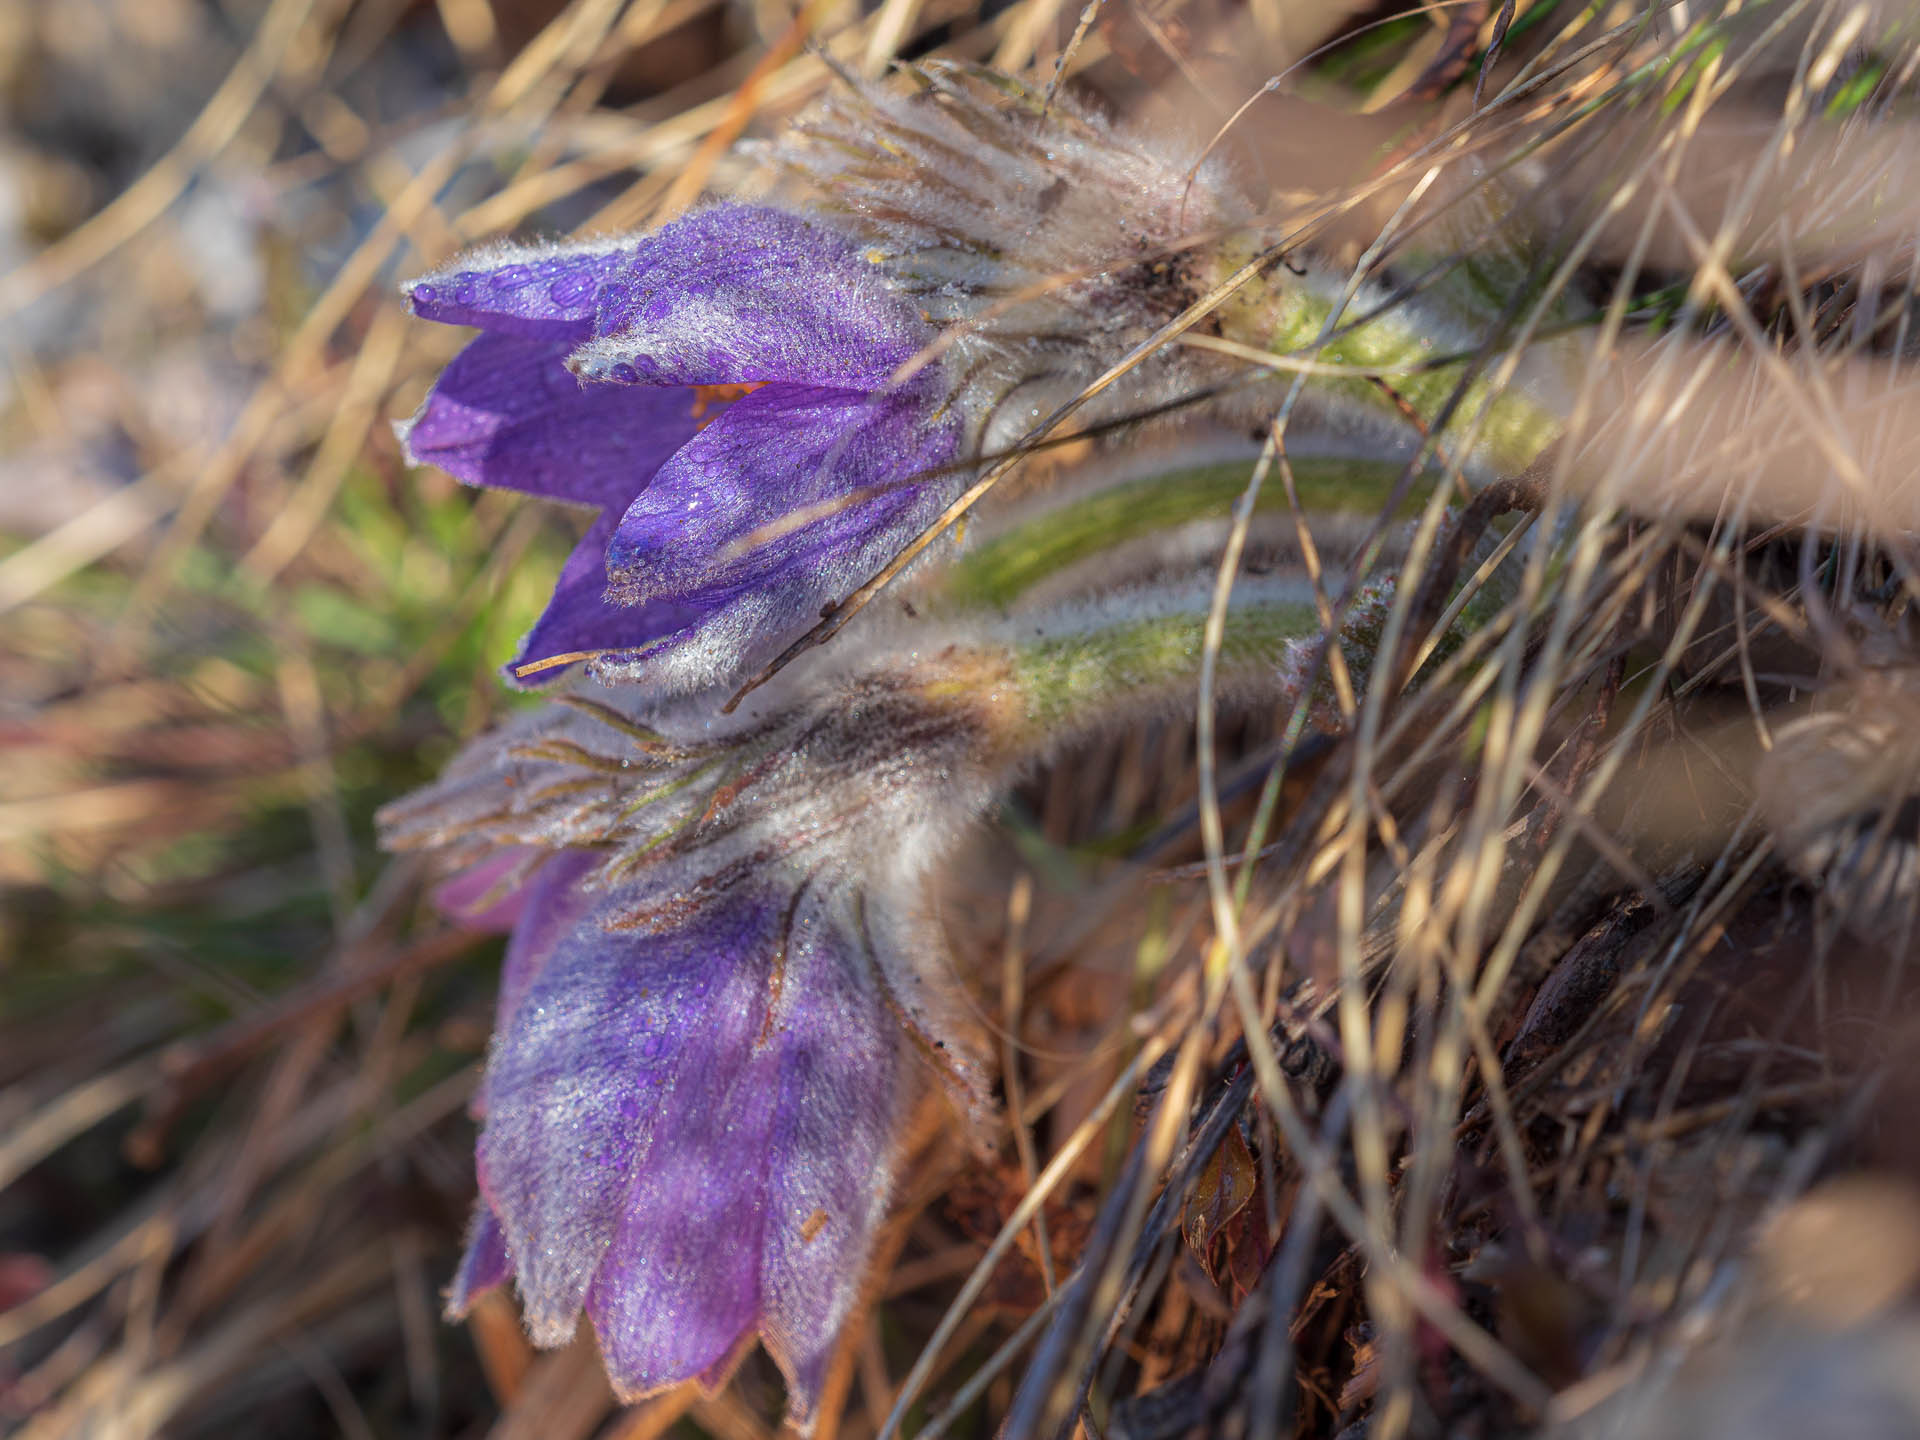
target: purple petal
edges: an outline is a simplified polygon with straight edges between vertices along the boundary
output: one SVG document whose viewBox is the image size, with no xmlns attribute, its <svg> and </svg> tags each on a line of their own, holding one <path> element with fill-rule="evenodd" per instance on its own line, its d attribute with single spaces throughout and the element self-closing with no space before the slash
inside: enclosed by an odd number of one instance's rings
<svg viewBox="0 0 1920 1440">
<path fill-rule="evenodd" d="M 765 1160 L 778 1083 L 776 1055 L 756 1042 L 765 1034 L 771 957 L 776 939 L 761 941 L 766 953 L 738 965 L 760 983 L 751 1005 L 737 1013 L 748 1023 L 700 1038 L 681 1034 L 671 1041 L 698 1061 L 654 1124 L 651 1148 L 635 1170 L 624 1220 L 603 1260 L 586 1302 L 615 1392 L 628 1400 L 693 1376 L 725 1373 L 754 1329 L 761 1307 L 760 1259 L 766 1204 Z"/>
<path fill-rule="evenodd" d="M 885 1218 L 904 1099 L 914 1091 L 898 1046 L 898 1027 L 862 945 L 818 908 L 803 903 L 787 946 L 786 965 L 774 1022 L 779 1052 L 778 1104 L 767 1160 L 768 1192 L 762 1270 L 762 1339 L 788 1378 L 790 1416 L 801 1424 L 811 1418 L 840 1331 L 858 1298 L 875 1233 Z"/>
<path fill-rule="evenodd" d="M 598 241 L 572 246 L 507 247 L 462 257 L 451 267 L 411 283 L 406 291 L 414 313 L 426 319 L 451 324 L 476 326 L 499 334 L 577 342 L 589 338 L 601 291 L 608 282 L 635 263 L 646 242 L 626 239 L 614 242 Z"/>
<path fill-rule="evenodd" d="M 603 508 L 562 569 L 551 600 L 506 670 L 510 682 L 532 686 L 550 683 L 567 667 L 552 664 L 519 677 L 519 668 L 582 652 L 636 651 L 686 625 L 699 613 L 683 606 L 655 605 L 644 612 L 608 601 L 605 552 L 619 514 L 646 485 L 664 461 L 712 421 L 711 404 L 680 388 L 583 387 L 561 365 L 565 345 L 504 335 L 483 335 L 453 360 L 402 437 L 413 462 L 435 464 L 464 481 Z"/>
<path fill-rule="evenodd" d="M 660 616 L 660 633 L 645 648 L 597 655 L 586 664 L 589 673 L 605 685 L 642 683 L 675 693 L 684 693 L 725 682 L 768 661 L 818 617 L 824 602 L 838 599 L 867 579 L 936 514 L 952 490 L 943 484 L 908 489 L 913 501 L 887 524 L 839 536 L 840 543 L 820 546 L 813 553 L 770 573 L 744 573 L 670 601 L 657 599 L 624 612 L 640 621 Z"/>
<path fill-rule="evenodd" d="M 925 421 L 923 405 L 902 397 L 872 398 L 837 390 L 775 385 L 739 400 L 660 468 L 654 483 L 627 508 L 607 549 L 607 568 L 617 597 L 631 604 L 660 597 L 685 598 L 707 588 L 752 584 L 806 563 L 820 551 L 851 546 L 913 506 L 929 486 L 948 483 L 933 473 L 955 449 L 954 427 Z"/>
<path fill-rule="evenodd" d="M 477 1151 L 482 1188 L 498 1216 L 519 1281 L 527 1325 L 537 1345 L 565 1343 L 591 1287 L 609 1372 L 624 1391 L 638 1393 L 705 1370 L 732 1349 L 756 1315 L 761 1167 L 770 1087 L 751 1076 L 755 1040 L 766 1024 L 771 961 L 782 916 L 772 904 L 737 904 L 705 911 L 683 930 L 662 935 L 605 929 L 622 912 L 616 898 L 592 912 L 559 944 L 496 1039 L 483 1092 L 486 1123 Z M 604 1261 L 613 1279 L 593 1284 Z"/>
<path fill-rule="evenodd" d="M 531 864 L 536 853 L 531 847 L 517 846 L 499 850 L 481 862 L 468 866 L 437 886 L 430 895 L 432 905 L 451 921 L 466 928 L 486 932 L 510 932 L 518 924 L 527 894 L 527 886 L 521 882 L 521 872 Z"/>
<path fill-rule="evenodd" d="M 888 289 L 878 270 L 848 240 L 782 211 L 757 206 L 719 205 L 676 221 L 650 236 L 634 267 L 602 287 L 592 337 L 569 362 L 584 378 L 649 385 L 777 382 L 876 390 L 934 337 L 930 325 Z"/>
<path fill-rule="evenodd" d="M 648 684 L 671 693 L 684 693 L 713 685 L 758 666 L 776 652 L 818 613 L 820 599 L 833 588 L 835 571 L 810 574 L 792 572 L 763 585 L 719 586 L 693 592 L 680 600 L 657 600 L 626 608 L 612 607 L 630 622 L 629 635 L 650 630 L 645 641 L 622 649 L 604 647 L 586 662 L 587 673 L 603 684 Z"/>
<path fill-rule="evenodd" d="M 504 1031 L 539 974 L 563 940 L 600 896 L 580 884 L 606 857 L 592 850 L 561 850 L 544 861 L 522 889 L 521 912 L 515 924 L 504 957 L 496 1011 L 496 1031 Z"/>
<path fill-rule="evenodd" d="M 564 673 L 572 661 L 553 663 L 562 657 L 610 653 L 617 658 L 635 653 L 687 628 L 700 615 L 699 607 L 668 601 L 642 606 L 625 605 L 609 599 L 606 549 L 614 534 L 618 511 L 610 509 L 598 516 L 564 564 L 546 609 L 521 643 L 515 658 L 503 671 L 509 682 L 523 689 L 547 684 Z"/>
<path fill-rule="evenodd" d="M 447 1293 L 445 1313 L 449 1320 L 463 1319 L 481 1295 L 503 1283 L 513 1272 L 499 1225 L 483 1196 L 477 1203 L 464 1256 Z"/>
<path fill-rule="evenodd" d="M 448 365 L 417 414 L 402 429 L 402 440 L 411 463 L 435 465 L 467 483 L 502 488 L 563 501 L 621 509 L 638 494 L 664 462 L 699 431 L 698 401 L 690 391 L 674 388 L 648 390 L 582 385 L 565 368 L 566 343 L 490 333 L 475 340 Z"/>
</svg>

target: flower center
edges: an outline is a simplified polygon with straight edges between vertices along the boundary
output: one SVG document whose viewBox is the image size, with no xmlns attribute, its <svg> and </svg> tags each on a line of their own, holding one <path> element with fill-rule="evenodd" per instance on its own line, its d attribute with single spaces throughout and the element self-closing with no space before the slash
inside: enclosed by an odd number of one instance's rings
<svg viewBox="0 0 1920 1440">
<path fill-rule="evenodd" d="M 690 417 L 700 422 L 699 428 L 703 430 L 714 421 L 725 408 L 735 401 L 763 387 L 765 381 L 727 384 L 697 385 L 692 387 L 695 398 Z"/>
</svg>

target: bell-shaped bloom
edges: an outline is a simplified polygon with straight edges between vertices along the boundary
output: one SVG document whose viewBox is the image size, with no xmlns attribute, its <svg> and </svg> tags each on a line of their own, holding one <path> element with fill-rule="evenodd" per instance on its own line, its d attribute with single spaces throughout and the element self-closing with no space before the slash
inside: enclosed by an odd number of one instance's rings
<svg viewBox="0 0 1920 1440">
<path fill-rule="evenodd" d="M 500 1019 L 479 1104 L 485 1120 L 477 1158 L 482 1201 L 448 1308 L 461 1315 L 481 1290 L 514 1278 L 535 1344 L 565 1344 L 583 1312 L 591 1319 L 613 1387 L 627 1399 L 694 1377 L 717 1383 L 757 1335 L 788 1376 L 791 1416 L 802 1426 L 811 1418 L 834 1343 L 857 1298 L 873 1236 L 887 1210 L 903 1113 L 915 1093 L 863 919 L 832 886 L 810 885 L 791 895 L 748 886 L 664 929 L 632 925 L 633 887 L 594 891 L 580 885 L 580 852 L 563 852 L 536 873 L 514 932 Z"/>
<path fill-rule="evenodd" d="M 764 657 L 817 617 L 820 604 L 863 580 L 950 497 L 961 430 L 938 362 L 911 368 L 934 332 L 850 240 L 779 209 L 721 204 L 639 237 L 576 246 L 495 248 L 410 285 L 409 303 L 425 319 L 479 327 L 483 333 L 453 360 L 401 435 L 409 457 L 469 482 L 590 507 L 599 514 L 563 569 L 553 597 L 508 673 L 535 684 L 580 659 L 602 678 L 643 678 L 681 690 L 716 681 Z"/>
<path fill-rule="evenodd" d="M 448 1306 L 459 1316 L 484 1289 L 512 1280 L 536 1345 L 564 1344 L 587 1316 L 617 1392 L 629 1398 L 694 1378 L 717 1384 L 756 1336 L 787 1374 L 792 1419 L 808 1424 L 890 1198 L 906 1116 L 929 1077 L 944 1082 L 976 1126 L 991 1110 L 984 1038 L 957 989 L 939 930 L 922 911 L 920 881 L 954 831 L 983 805 L 996 757 L 985 731 L 990 707 L 968 687 L 928 692 L 936 673 L 910 660 L 863 673 L 799 704 L 779 692 L 716 722 L 710 700 L 647 700 L 638 686 L 576 690 L 469 749 L 435 786 L 382 812 L 386 844 L 433 848 L 469 867 L 439 891 L 439 903 L 471 924 L 511 929 L 492 1048 L 478 1101 L 480 1205 Z"/>
</svg>

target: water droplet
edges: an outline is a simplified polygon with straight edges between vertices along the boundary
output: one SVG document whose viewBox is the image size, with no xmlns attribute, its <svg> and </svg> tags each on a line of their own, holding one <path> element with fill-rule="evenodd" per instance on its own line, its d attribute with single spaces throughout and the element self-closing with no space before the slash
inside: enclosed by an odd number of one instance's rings
<svg viewBox="0 0 1920 1440">
<path fill-rule="evenodd" d="M 505 267 L 492 273 L 491 284 L 496 291 L 504 291 L 518 288 L 526 284 L 532 277 L 531 268 L 525 265 L 518 264 Z"/>
</svg>

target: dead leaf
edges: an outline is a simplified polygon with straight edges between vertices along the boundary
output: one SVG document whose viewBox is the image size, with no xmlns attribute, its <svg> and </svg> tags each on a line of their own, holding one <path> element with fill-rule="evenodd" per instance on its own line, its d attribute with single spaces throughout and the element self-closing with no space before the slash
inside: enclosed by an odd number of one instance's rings
<svg viewBox="0 0 1920 1440">
<path fill-rule="evenodd" d="M 1221 1280 L 1211 1258 L 1214 1244 L 1231 1221 L 1250 1203 L 1255 1191 L 1258 1174 L 1250 1152 L 1236 1129 L 1231 1129 L 1205 1165 L 1184 1212 L 1183 1229 L 1190 1249 L 1216 1285 Z"/>
</svg>

